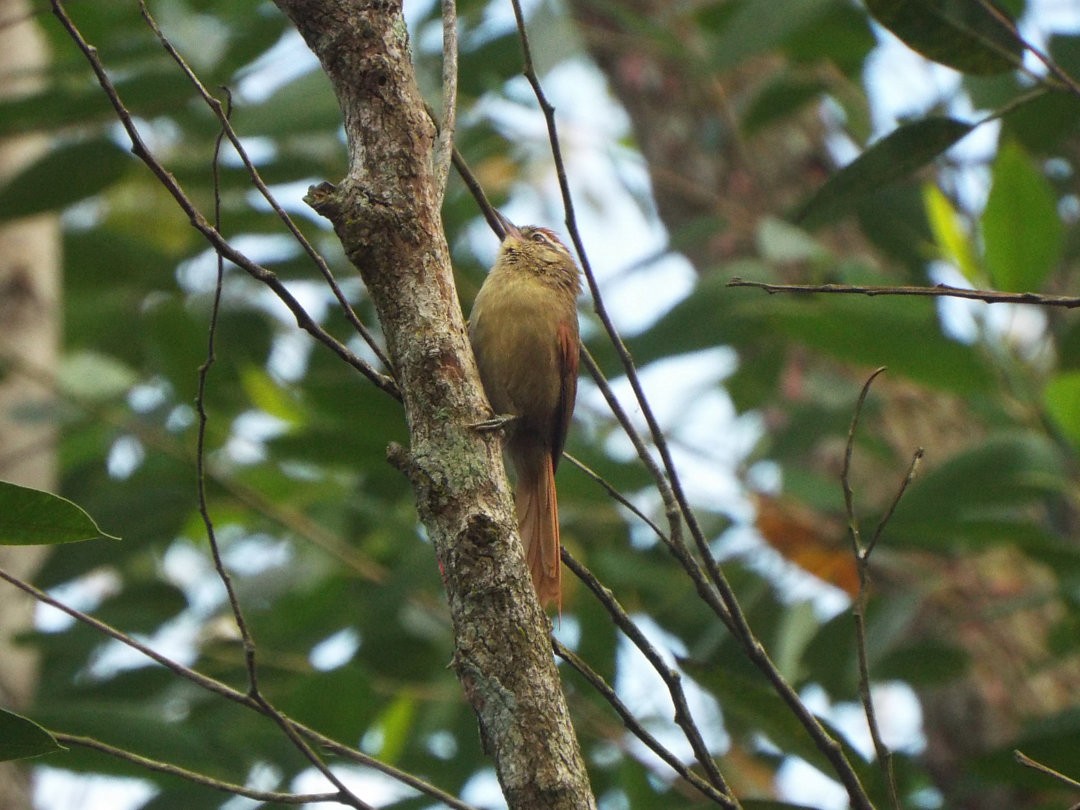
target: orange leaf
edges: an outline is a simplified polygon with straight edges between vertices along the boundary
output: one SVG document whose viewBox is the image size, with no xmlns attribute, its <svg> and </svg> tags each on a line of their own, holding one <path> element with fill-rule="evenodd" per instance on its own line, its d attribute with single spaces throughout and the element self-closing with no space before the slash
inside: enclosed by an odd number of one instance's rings
<svg viewBox="0 0 1080 810">
<path fill-rule="evenodd" d="M 857 568 L 850 548 L 843 540 L 846 532 L 840 521 L 821 514 L 798 502 L 759 494 L 755 496 L 757 511 L 756 527 L 767 542 L 787 559 L 818 578 L 843 590 L 853 597 L 857 594 L 859 585 Z"/>
</svg>

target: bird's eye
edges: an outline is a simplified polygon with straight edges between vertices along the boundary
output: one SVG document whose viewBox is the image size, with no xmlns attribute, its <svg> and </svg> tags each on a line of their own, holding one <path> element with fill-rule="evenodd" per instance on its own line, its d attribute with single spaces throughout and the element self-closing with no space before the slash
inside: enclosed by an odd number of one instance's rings
<svg viewBox="0 0 1080 810">
<path fill-rule="evenodd" d="M 547 237 L 541 232 L 537 231 L 532 234 L 531 237 L 532 240 L 539 243 L 547 243 L 548 241 Z"/>
</svg>

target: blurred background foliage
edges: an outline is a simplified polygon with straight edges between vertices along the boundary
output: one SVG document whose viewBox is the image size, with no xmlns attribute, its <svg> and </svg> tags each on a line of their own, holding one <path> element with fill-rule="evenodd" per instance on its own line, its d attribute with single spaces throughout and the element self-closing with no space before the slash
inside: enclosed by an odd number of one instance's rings
<svg viewBox="0 0 1080 810">
<path fill-rule="evenodd" d="M 732 0 L 717 2 L 542 0 L 528 5 L 533 50 L 555 96 L 586 241 L 671 440 L 704 523 L 757 632 L 792 683 L 859 750 L 870 756 L 858 702 L 850 598 L 857 588 L 838 478 L 855 399 L 870 370 L 885 365 L 861 419 L 851 479 L 864 532 L 872 532 L 920 446 L 925 460 L 875 550 L 867 652 L 905 808 L 1065 808 L 1078 797 L 1011 760 L 1013 748 L 1080 778 L 1080 325 L 1071 310 L 895 297 L 779 296 L 726 286 L 732 276 L 772 282 L 967 285 L 1006 292 L 1076 293 L 1080 98 L 1062 89 L 1040 92 L 1045 68 L 997 33 L 958 38 L 946 19 L 904 17 L 903 7 L 952 8 L 966 4 L 867 2 L 923 53 L 968 72 L 956 73 L 918 58 L 848 0 Z M 416 519 L 407 482 L 384 461 L 388 441 L 408 441 L 400 407 L 301 335 L 266 290 L 229 268 L 207 396 L 209 505 L 259 647 L 262 688 L 283 712 L 483 806 L 498 805 L 473 717 L 449 669 L 452 641 L 435 561 Z M 57 548 L 35 583 L 239 689 L 247 678 L 221 587 L 213 575 L 195 498 L 195 375 L 205 356 L 215 257 L 142 165 L 127 155 L 113 115 L 81 56 L 39 3 L 53 58 L 42 90 L 0 103 L 0 136 L 47 130 L 51 151 L 0 191 L 1 217 L 63 211 L 64 359 L 58 369 L 9 369 L 55 381 L 62 491 L 124 542 L 95 541 Z M 559 482 L 564 542 L 617 596 L 661 649 L 680 659 L 708 743 L 740 796 L 842 808 L 818 755 L 656 539 L 577 469 L 565 464 Z M 23 641 L 41 651 L 36 703 L 26 713 L 47 728 L 84 735 L 237 782 L 284 790 L 304 783 L 308 764 L 266 720 L 194 689 L 88 629 L 47 612 Z M 235 124 L 267 182 L 334 268 L 365 323 L 378 324 L 332 233 L 300 201 L 308 184 L 342 177 L 346 163 L 339 112 L 328 83 L 275 7 L 260 0 L 160 0 L 149 8 L 207 87 L 232 89 Z M 543 129 L 525 83 L 508 3 L 462 0 L 459 146 L 495 203 L 559 226 L 562 219 Z M 71 3 L 70 13 L 101 56 L 153 150 L 207 213 L 213 202 L 210 161 L 218 126 L 130 3 Z M 700 800 L 629 736 L 606 703 L 565 667 L 564 682 L 601 808 L 672 808 Z M 558 636 L 618 689 L 643 722 L 684 757 L 662 688 L 585 590 L 570 583 Z M 226 156 L 221 183 L 223 233 L 288 282 L 334 335 L 351 334 L 311 265 L 253 192 L 244 166 Z M 660 504 L 592 386 L 586 384 L 567 449 L 662 522 Z M 152 809 L 222 806 L 221 794 L 77 749 L 41 760 L 41 804 L 63 772 L 137 777 L 153 786 L 131 802 Z M 453 178 L 443 213 L 466 311 L 495 249 L 463 184 Z M 1080 78 L 1080 19 L 1053 16 L 1053 3 L 1004 3 L 1060 68 Z M 438 103 L 440 26 L 434 3 L 407 3 L 421 88 Z M 807 203 L 834 171 L 895 128 L 903 116 L 909 127 L 878 164 L 847 175 L 836 199 Z M 622 393 L 619 365 L 584 303 L 584 339 Z M 647 252 L 624 259 L 619 245 L 635 228 L 659 235 Z M 431 801 L 383 792 L 374 778 L 365 784 L 387 807 L 424 807 Z M 885 795 L 876 768 L 859 766 L 876 801 Z"/>
</svg>

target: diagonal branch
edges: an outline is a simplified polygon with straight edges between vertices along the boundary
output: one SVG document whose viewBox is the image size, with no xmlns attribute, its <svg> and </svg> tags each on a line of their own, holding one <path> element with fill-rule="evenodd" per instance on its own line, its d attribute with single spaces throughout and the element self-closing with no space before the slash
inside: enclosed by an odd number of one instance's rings
<svg viewBox="0 0 1080 810">
<path fill-rule="evenodd" d="M 720 791 L 681 762 L 678 757 L 660 743 L 637 719 L 608 683 L 583 660 L 553 637 L 553 647 L 557 655 L 565 661 L 585 679 L 611 706 L 621 719 L 629 731 L 704 796 L 722 807 L 733 808 L 738 806 L 732 797 Z"/>
<path fill-rule="evenodd" d="M 227 793 L 252 799 L 256 801 L 286 805 L 303 805 L 318 802 L 335 802 L 346 803 L 340 793 L 306 794 L 293 794 L 252 789 L 242 785 L 226 782 L 177 766 L 148 758 L 102 742 L 93 738 L 53 731 L 49 732 L 57 741 L 67 745 L 87 748 L 136 765 L 147 770 L 178 778 Z M 371 808 L 366 803 L 352 804 L 361 808 Z"/>
<path fill-rule="evenodd" d="M 692 747 L 695 757 L 707 776 L 709 782 L 722 798 L 722 806 L 729 808 L 741 807 L 719 770 L 690 711 L 688 702 L 681 681 L 681 674 L 666 664 L 659 652 L 648 640 L 607 587 L 600 583 L 592 573 L 563 548 L 562 560 L 593 593 L 607 611 L 612 620 L 642 654 L 664 682 L 675 708 L 675 721 Z"/>
</svg>

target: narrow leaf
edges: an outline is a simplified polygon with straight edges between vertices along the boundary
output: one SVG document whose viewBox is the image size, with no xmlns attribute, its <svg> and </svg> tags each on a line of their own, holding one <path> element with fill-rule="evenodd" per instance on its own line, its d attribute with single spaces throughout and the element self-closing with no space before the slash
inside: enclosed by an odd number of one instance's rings
<svg viewBox="0 0 1080 810">
<path fill-rule="evenodd" d="M 796 216 L 796 220 L 805 227 L 816 227 L 848 211 L 864 196 L 905 177 L 935 158 L 972 131 L 973 125 L 948 117 L 931 117 L 902 126 L 872 145 L 861 155 L 834 175 L 817 191 Z"/>
<path fill-rule="evenodd" d="M 1017 38 L 1001 20 L 976 0 L 866 0 L 867 8 L 876 19 L 910 47 L 927 58 L 968 74 L 990 75 L 1015 69 L 1022 63 L 1023 47 Z M 1013 23 L 1012 16 L 998 7 L 997 12 Z"/>
<path fill-rule="evenodd" d="M 0 481 L 0 544 L 14 545 L 54 544 L 102 538 L 119 539 L 103 532 L 83 509 L 64 498 L 50 493 Z"/>
<path fill-rule="evenodd" d="M 65 750 L 45 729 L 24 717 L 0 709 L 0 762 L 34 757 Z"/>
<path fill-rule="evenodd" d="M 938 248 L 944 258 L 956 266 L 965 278 L 974 285 L 979 286 L 980 271 L 971 242 L 971 238 L 964 227 L 961 217 L 949 200 L 936 185 L 929 183 L 924 187 L 923 198 L 926 215 Z"/>
<path fill-rule="evenodd" d="M 130 163 L 130 156 L 110 140 L 98 139 L 71 144 L 54 149 L 11 179 L 0 190 L 0 220 L 13 219 L 62 208 L 97 194 L 119 179 Z"/>
</svg>

